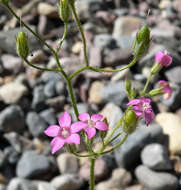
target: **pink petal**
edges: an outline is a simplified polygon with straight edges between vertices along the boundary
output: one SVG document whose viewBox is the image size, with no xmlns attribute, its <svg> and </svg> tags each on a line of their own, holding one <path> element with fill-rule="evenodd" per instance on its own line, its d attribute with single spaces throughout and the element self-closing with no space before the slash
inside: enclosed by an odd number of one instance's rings
<svg viewBox="0 0 181 190">
<path fill-rule="evenodd" d="M 72 124 L 71 127 L 71 133 L 76 133 L 80 131 L 89 125 L 83 122 L 76 122 Z"/>
<path fill-rule="evenodd" d="M 166 54 L 163 58 L 162 57 L 161 64 L 162 66 L 166 66 L 166 67 L 170 65 L 172 62 L 172 57 L 170 57 L 170 56 Z"/>
<path fill-rule="evenodd" d="M 89 139 L 93 138 L 96 134 L 96 129 L 94 128 L 90 128 L 88 127 L 84 129 Z"/>
<path fill-rule="evenodd" d="M 66 140 L 65 138 L 66 143 L 71 144 L 80 144 L 80 136 L 77 134 L 71 134 Z"/>
<path fill-rule="evenodd" d="M 138 106 L 134 106 L 133 105 L 132 110 L 136 112 L 137 111 L 142 112 L 142 106 L 140 105 L 136 105 Z"/>
<path fill-rule="evenodd" d="M 55 137 L 58 136 L 58 135 L 60 128 L 58 125 L 52 125 L 48 127 L 44 132 L 47 136 L 51 137 Z"/>
<path fill-rule="evenodd" d="M 146 122 L 147 127 L 154 118 L 154 113 L 151 111 L 146 111 L 144 114 Z"/>
<path fill-rule="evenodd" d="M 99 121 L 97 123 L 96 121 L 95 127 L 100 130 L 104 130 L 102 131 L 108 130 L 108 125 L 107 127 L 106 123 Z"/>
<path fill-rule="evenodd" d="M 151 99 L 142 97 L 142 98 L 139 99 L 144 103 L 146 103 L 150 104 L 151 103 Z"/>
<path fill-rule="evenodd" d="M 80 119 L 78 120 L 85 121 L 86 121 L 90 119 L 90 117 L 88 113 L 82 113 L 80 114 L 79 114 L 78 118 Z"/>
<path fill-rule="evenodd" d="M 135 113 L 137 117 L 141 117 L 143 113 L 138 111 L 135 111 Z"/>
<path fill-rule="evenodd" d="M 156 62 L 160 62 L 162 58 L 165 54 L 163 51 L 158 51 L 155 56 L 155 60 Z"/>
<path fill-rule="evenodd" d="M 91 120 L 95 122 L 98 121 L 102 120 L 103 119 L 103 115 L 99 114 L 94 114 L 91 116 Z"/>
<path fill-rule="evenodd" d="M 50 144 L 51 146 L 51 153 L 53 154 L 63 147 L 64 143 L 64 140 L 63 139 L 59 137 L 55 137 L 55 139 L 54 137 Z"/>
<path fill-rule="evenodd" d="M 129 106 L 130 105 L 136 105 L 140 103 L 141 102 L 140 99 L 134 99 L 130 101 L 129 101 L 127 105 Z"/>
<path fill-rule="evenodd" d="M 58 119 L 60 127 L 69 127 L 71 124 L 71 116 L 66 112 L 65 112 L 61 115 L 60 115 L 59 119 Z"/>
</svg>

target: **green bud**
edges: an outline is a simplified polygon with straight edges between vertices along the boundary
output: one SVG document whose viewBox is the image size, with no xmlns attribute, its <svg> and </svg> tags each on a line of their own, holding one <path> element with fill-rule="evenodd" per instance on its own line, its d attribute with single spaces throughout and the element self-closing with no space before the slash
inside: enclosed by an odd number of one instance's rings
<svg viewBox="0 0 181 190">
<path fill-rule="evenodd" d="M 146 25 L 142 27 L 137 33 L 136 38 L 133 43 L 133 47 L 132 49 L 134 57 L 140 58 L 141 57 L 146 54 L 149 48 L 151 39 L 150 36 L 150 31 L 149 29 Z"/>
<path fill-rule="evenodd" d="M 69 7 L 68 0 L 60 0 L 59 3 L 59 15 L 63 22 L 68 23 L 68 21 L 70 13 Z"/>
<path fill-rule="evenodd" d="M 26 59 L 29 53 L 28 37 L 24 32 L 24 31 L 21 30 L 21 32 L 20 30 L 16 38 L 16 46 L 17 54 L 24 59 Z"/>
<path fill-rule="evenodd" d="M 156 62 L 155 63 L 151 69 L 151 74 L 153 75 L 159 72 L 162 68 L 161 64 L 160 64 Z"/>
<path fill-rule="evenodd" d="M 164 94 L 162 90 L 162 88 L 156 88 L 158 89 L 154 89 L 150 91 L 147 95 L 151 97 L 163 95 Z"/>
<path fill-rule="evenodd" d="M 103 142 L 105 137 L 106 137 L 108 130 L 104 131 L 100 131 L 100 135 Z M 107 127 L 108 125 L 109 127 L 107 119 L 105 117 L 103 121 L 105 124 L 106 122 Z"/>
<path fill-rule="evenodd" d="M 130 134 L 135 131 L 137 124 L 137 118 L 135 112 L 132 110 L 127 110 L 124 117 L 124 122 L 123 131 L 126 133 Z"/>
<path fill-rule="evenodd" d="M 137 93 L 135 89 L 134 88 L 130 90 L 130 95 L 131 99 L 134 99 L 135 98 Z"/>
</svg>

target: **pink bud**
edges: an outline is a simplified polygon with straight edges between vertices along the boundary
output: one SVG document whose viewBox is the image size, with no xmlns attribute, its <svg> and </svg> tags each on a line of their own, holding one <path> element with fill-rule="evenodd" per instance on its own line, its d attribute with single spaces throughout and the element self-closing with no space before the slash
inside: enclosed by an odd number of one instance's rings
<svg viewBox="0 0 181 190">
<path fill-rule="evenodd" d="M 169 66 L 172 62 L 172 57 L 170 56 L 166 53 L 162 51 L 160 51 L 156 53 L 155 58 L 155 62 L 159 62 L 157 63 L 161 64 L 161 66 L 165 67 Z"/>
</svg>

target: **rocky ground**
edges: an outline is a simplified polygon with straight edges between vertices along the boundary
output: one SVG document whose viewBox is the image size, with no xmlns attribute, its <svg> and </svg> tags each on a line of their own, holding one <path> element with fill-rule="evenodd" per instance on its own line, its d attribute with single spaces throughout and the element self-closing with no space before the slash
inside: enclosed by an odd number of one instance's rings
<svg viewBox="0 0 181 190">
<path fill-rule="evenodd" d="M 142 89 L 154 59 L 154 54 L 159 50 L 167 50 L 173 58 L 173 63 L 171 67 L 162 70 L 151 82 L 153 88 L 159 79 L 168 80 L 173 88 L 173 95 L 167 102 L 161 98 L 153 98 L 153 105 L 156 116 L 155 120 L 148 128 L 142 121 L 136 132 L 130 135 L 126 143 L 112 154 L 103 156 L 96 161 L 95 174 L 97 190 L 177 190 L 181 189 L 181 93 L 181 0 L 175 0 L 138 0 L 77 0 L 77 10 L 84 28 L 88 46 L 89 61 L 91 65 L 101 67 L 118 68 L 128 63 L 131 59 L 131 47 L 135 31 L 146 22 L 151 27 L 152 43 L 149 53 L 137 63 L 134 67 L 129 70 L 113 74 L 100 73 L 89 71 L 83 72 L 73 81 L 78 105 L 79 112 L 100 112 L 107 117 L 111 128 L 118 121 L 126 107 L 127 100 L 124 87 L 124 80 L 126 75 L 131 79 L 136 89 Z M 20 29 L 19 24 L 10 15 L 0 3 L 0 190 L 71 190 L 88 189 L 89 171 L 89 163 L 87 159 L 78 159 L 67 153 L 61 151 L 54 156 L 50 155 L 49 140 L 43 133 L 48 126 L 57 122 L 57 116 L 66 110 L 75 118 L 68 95 L 65 82 L 61 76 L 55 73 L 41 72 L 29 67 L 17 56 L 15 48 L 15 36 Z M 49 44 L 55 48 L 59 38 L 63 35 L 63 24 L 59 19 L 56 6 L 56 0 L 36 0 L 32 1 L 26 0 L 12 0 L 12 6 L 23 11 L 21 18 L 46 39 Z M 71 73 L 84 65 L 81 39 L 75 24 L 70 21 L 68 35 L 62 46 L 59 57 L 61 62 L 67 73 Z M 32 54 L 28 57 L 32 63 L 51 68 L 56 64 L 51 53 L 27 31 Z M 150 15 L 146 14 L 150 8 Z"/>
</svg>

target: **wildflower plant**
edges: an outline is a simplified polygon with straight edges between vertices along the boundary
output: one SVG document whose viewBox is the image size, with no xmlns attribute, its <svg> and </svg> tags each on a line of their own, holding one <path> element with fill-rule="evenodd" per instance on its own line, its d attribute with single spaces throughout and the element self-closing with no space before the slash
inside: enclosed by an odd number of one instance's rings
<svg viewBox="0 0 181 190">
<path fill-rule="evenodd" d="M 94 190 L 95 183 L 94 176 L 94 169 L 95 161 L 99 156 L 110 153 L 120 147 L 125 142 L 129 135 L 135 131 L 140 119 L 145 118 L 146 124 L 148 126 L 154 118 L 154 113 L 151 104 L 151 97 L 167 94 L 168 99 L 171 95 L 172 91 L 168 83 L 168 82 L 161 80 L 158 84 L 158 88 L 147 91 L 148 86 L 153 76 L 160 71 L 164 67 L 171 65 L 172 60 L 171 56 L 160 50 L 155 56 L 155 62 L 150 70 L 150 74 L 142 91 L 138 93 L 132 86 L 131 81 L 127 78 L 125 82 L 125 87 L 128 98 L 127 108 L 117 124 L 110 132 L 109 130 L 109 126 L 102 114 L 94 114 L 90 116 L 89 113 L 79 113 L 77 107 L 76 100 L 72 85 L 72 80 L 83 71 L 90 70 L 97 72 L 120 72 L 131 67 L 137 63 L 137 61 L 147 53 L 151 42 L 150 31 L 149 27 L 145 25 L 138 31 L 133 44 L 132 54 L 133 52 L 133 60 L 127 65 L 121 68 L 113 70 L 111 69 L 107 69 L 90 66 L 88 58 L 86 42 L 82 26 L 76 11 L 74 3 L 75 0 L 59 0 L 58 10 L 60 17 L 64 23 L 64 33 L 58 44 L 56 50 L 52 47 L 25 23 L 20 18 L 11 7 L 9 0 L 0 0 L 0 1 L 22 25 L 47 47 L 53 55 L 57 64 L 57 68 L 43 68 L 31 63 L 27 58 L 29 52 L 28 37 L 22 29 L 17 35 L 16 40 L 16 46 L 18 55 L 30 66 L 43 71 L 56 72 L 63 76 L 67 84 L 69 94 L 76 118 L 77 122 L 71 123 L 71 117 L 66 111 L 61 115 L 58 120 L 59 125 L 52 125 L 47 128 L 44 133 L 48 136 L 53 138 L 50 144 L 52 155 L 63 147 L 64 147 L 72 154 L 78 157 L 90 157 L 90 190 Z M 61 51 L 61 46 L 67 34 L 67 27 L 69 20 L 69 14 L 73 15 L 81 36 L 83 44 L 83 50 L 85 61 L 85 66 L 74 72 L 68 75 L 61 64 L 58 55 L 60 49 Z M 99 131 L 100 138 L 102 139 L 102 143 L 97 151 L 94 151 L 92 145 L 97 131 Z M 83 154 L 79 153 L 75 145 L 79 145 L 81 141 L 85 142 L 88 154 Z M 109 149 L 105 151 L 105 148 L 121 135 L 125 135 L 120 142 Z M 122 132 L 116 135 L 115 134 L 118 128 L 122 128 Z"/>
</svg>

